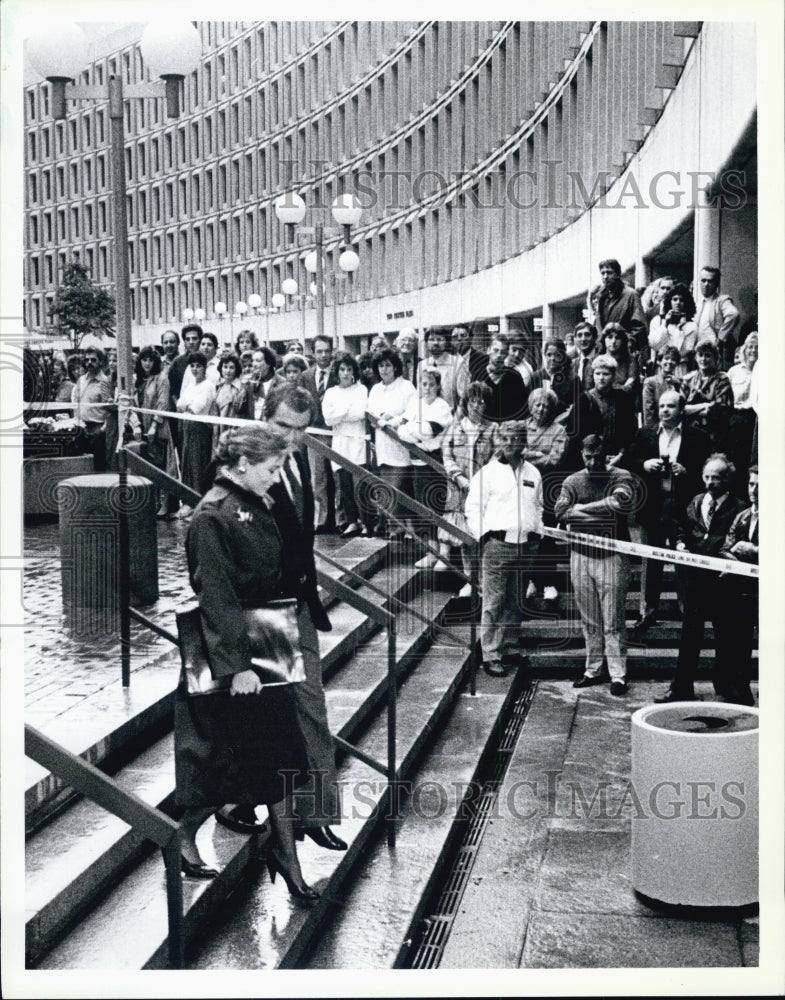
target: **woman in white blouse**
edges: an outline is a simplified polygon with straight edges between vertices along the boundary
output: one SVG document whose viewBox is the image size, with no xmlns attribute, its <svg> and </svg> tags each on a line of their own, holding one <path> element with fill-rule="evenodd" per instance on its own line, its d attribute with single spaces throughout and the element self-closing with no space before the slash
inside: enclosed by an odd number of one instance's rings
<svg viewBox="0 0 785 1000">
<path fill-rule="evenodd" d="M 403 363 L 398 353 L 385 347 L 378 352 L 373 361 L 374 372 L 379 380 L 371 389 L 368 397 L 367 412 L 378 419 L 379 427 L 375 432 L 376 459 L 380 478 L 391 486 L 407 494 L 412 495 L 410 460 L 408 450 L 382 430 L 403 415 L 411 401 L 417 398 L 417 391 L 409 380 L 402 377 Z M 379 534 L 385 536 L 388 527 L 384 509 L 379 509 Z M 393 525 L 390 532 L 391 541 L 400 538 L 403 533 Z M 400 509 L 394 499 L 389 509 L 391 514 L 396 515 Z"/>
<path fill-rule="evenodd" d="M 322 400 L 322 411 L 325 423 L 333 430 L 332 447 L 335 452 L 359 466 L 366 466 L 365 416 L 368 392 L 360 380 L 359 366 L 354 358 L 347 353 L 339 353 L 333 362 L 338 378 L 338 384 L 327 389 Z M 369 534 L 361 518 L 361 512 L 355 497 L 353 477 L 350 472 L 333 462 L 332 467 L 337 476 L 339 487 L 338 513 L 339 529 L 343 538 Z"/>
<path fill-rule="evenodd" d="M 751 331 L 739 350 L 739 361 L 728 369 L 727 375 L 733 392 L 734 406 L 730 416 L 729 439 L 729 456 L 736 466 L 737 470 L 736 484 L 740 495 L 746 500 L 747 477 L 745 473 L 752 459 L 753 443 L 757 417 L 755 407 L 756 400 L 753 395 L 753 374 L 757 367 L 758 355 L 758 331 Z"/>
<path fill-rule="evenodd" d="M 181 477 L 183 484 L 202 494 L 202 480 L 210 464 L 212 456 L 213 427 L 210 423 L 186 420 L 182 422 L 183 451 Z M 210 379 L 206 378 L 207 358 L 199 351 L 190 356 L 188 367 L 192 377 L 177 400 L 176 407 L 178 412 L 195 415 L 207 415 L 214 403 L 216 394 L 216 384 Z M 192 506 L 182 505 L 177 516 L 183 518 L 192 514 Z"/>
<path fill-rule="evenodd" d="M 452 413 L 448 403 L 441 395 L 441 375 L 438 371 L 422 369 L 419 384 L 420 397 L 411 399 L 402 417 L 390 423 L 398 428 L 398 433 L 402 440 L 407 441 L 428 452 L 435 461 L 442 463 L 442 440 L 452 421 Z M 443 513 L 446 494 L 446 478 L 420 459 L 411 458 L 415 499 L 438 515 Z M 437 562 L 436 557 L 428 550 L 424 557 L 414 564 L 420 568 L 432 568 Z M 436 541 L 436 525 L 428 525 L 422 533 L 424 539 L 434 545 Z"/>
</svg>

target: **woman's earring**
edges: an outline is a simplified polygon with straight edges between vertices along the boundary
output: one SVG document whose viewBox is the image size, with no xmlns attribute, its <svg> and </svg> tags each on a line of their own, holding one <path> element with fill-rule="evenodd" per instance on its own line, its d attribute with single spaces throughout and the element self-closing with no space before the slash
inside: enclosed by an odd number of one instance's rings
<svg viewBox="0 0 785 1000">
<path fill-rule="evenodd" d="M 238 473 L 243 474 L 247 473 L 247 466 L 243 465 L 242 466 L 238 466 Z"/>
</svg>

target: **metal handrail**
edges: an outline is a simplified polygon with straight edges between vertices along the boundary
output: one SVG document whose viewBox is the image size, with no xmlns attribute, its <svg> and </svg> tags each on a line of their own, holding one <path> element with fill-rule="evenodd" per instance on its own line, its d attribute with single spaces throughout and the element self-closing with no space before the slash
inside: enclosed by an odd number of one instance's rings
<svg viewBox="0 0 785 1000">
<path fill-rule="evenodd" d="M 433 625 L 433 621 L 426 616 L 412 608 L 404 601 L 393 594 L 385 592 L 382 588 L 377 586 L 349 567 L 342 566 L 338 561 L 332 558 L 325 553 L 319 551 L 318 558 L 341 570 L 352 578 L 352 580 L 369 589 L 386 600 L 394 603 L 400 609 L 404 610 L 414 618 L 424 624 Z M 462 638 L 448 629 L 440 626 L 440 631 L 448 638 L 453 640 L 457 645 L 464 646 L 465 642 Z M 460 574 L 464 579 L 469 580 L 464 575 Z"/>
<path fill-rule="evenodd" d="M 304 436 L 307 444 L 313 451 L 346 469 L 355 477 L 355 481 L 365 481 L 373 483 L 380 483 L 391 492 L 397 503 L 426 521 L 432 523 L 457 539 L 460 543 L 475 546 L 477 541 L 471 534 L 453 524 L 390 484 L 385 482 L 365 467 L 357 465 L 336 452 L 315 436 L 307 432 Z M 470 656 L 470 692 L 472 696 L 476 695 L 476 676 L 478 667 L 477 644 L 477 624 L 474 614 L 470 618 L 470 636 L 469 640 Z M 479 591 L 479 582 L 476 561 L 472 559 L 472 570 L 468 580 L 471 586 L 472 599 Z M 420 543 L 433 555 L 440 559 L 440 553 L 437 547 L 421 537 Z M 430 464 L 449 478 L 444 468 L 428 456 Z M 387 516 L 401 526 L 403 522 L 388 511 Z M 406 448 L 420 450 L 408 442 L 400 441 Z M 458 572 L 463 579 L 467 579 L 465 574 Z"/>
<path fill-rule="evenodd" d="M 476 544 L 476 540 L 470 533 L 447 521 L 430 509 L 383 480 L 366 467 L 358 465 L 336 452 L 316 437 L 306 432 L 304 436 L 308 448 L 344 468 L 352 474 L 358 482 L 365 480 L 373 484 L 379 483 L 392 492 L 397 501 L 414 514 L 450 534 L 463 544 Z M 449 478 L 442 465 L 431 460 L 436 469 Z M 408 445 L 407 441 L 401 444 Z"/>
<path fill-rule="evenodd" d="M 397 648 L 396 618 L 391 612 L 378 606 L 343 583 L 317 569 L 317 583 L 386 628 L 387 636 L 387 725 L 388 732 L 386 767 L 342 738 L 333 737 L 343 749 L 383 774 L 387 778 L 394 804 L 398 802 L 397 786 L 399 782 L 397 763 Z M 396 822 L 390 822 L 387 826 L 388 845 L 393 849 L 396 841 Z"/>
<path fill-rule="evenodd" d="M 122 789 L 115 780 L 101 771 L 94 765 L 69 751 L 30 725 L 24 724 L 25 755 L 65 781 L 70 786 L 128 824 L 145 838 L 151 840 L 162 849 L 166 871 L 169 968 L 184 969 L 183 895 L 182 891 L 180 829 L 179 824 L 161 811 L 145 802 L 133 793 Z"/>
<path fill-rule="evenodd" d="M 386 768 L 345 741 L 340 742 L 343 748 L 385 774 L 392 788 L 393 802 L 399 801 L 395 787 L 398 782 L 396 737 L 397 731 L 397 653 L 396 620 L 394 615 L 358 594 L 347 585 L 317 570 L 317 584 L 384 627 L 388 633 L 387 669 L 388 760 Z M 364 480 L 382 484 L 391 492 L 398 503 L 427 523 L 432 523 L 465 544 L 476 544 L 473 536 L 436 514 L 430 509 L 382 480 L 371 471 L 350 461 L 310 433 L 305 433 L 305 442 L 312 450 L 349 471 L 357 481 Z M 123 458 L 136 470 L 144 474 L 162 488 L 194 505 L 200 498 L 196 493 L 131 450 L 122 447 Z M 476 695 L 477 649 L 477 627 L 473 617 L 470 626 L 470 693 Z M 129 602 L 124 612 L 128 619 L 132 617 L 165 638 L 174 641 L 173 635 L 131 607 Z M 447 477 L 445 469 L 425 452 L 408 442 L 401 442 L 414 457 L 422 460 Z M 395 846 L 396 825 L 393 821 L 388 826 L 388 842 L 391 847 Z M 438 550 L 428 542 L 421 540 L 427 550 L 438 556 Z M 469 579 L 475 593 L 477 589 L 476 569 Z M 232 425 L 256 422 L 232 417 Z M 458 636 L 447 633 L 451 637 L 463 645 Z M 127 683 L 125 668 L 122 682 Z M 357 576 L 349 569 L 349 575 Z"/>
</svg>

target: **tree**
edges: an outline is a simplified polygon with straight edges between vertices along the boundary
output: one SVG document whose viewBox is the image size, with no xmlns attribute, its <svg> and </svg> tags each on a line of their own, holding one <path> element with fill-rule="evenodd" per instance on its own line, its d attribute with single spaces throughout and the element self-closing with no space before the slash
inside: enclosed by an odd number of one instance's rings
<svg viewBox="0 0 785 1000">
<path fill-rule="evenodd" d="M 58 315 L 60 329 L 69 336 L 75 349 L 79 347 L 81 341 L 86 334 L 92 333 L 99 337 L 114 337 L 115 309 L 114 298 L 107 292 L 93 283 L 88 268 L 79 262 L 73 262 L 65 265 L 62 281 L 51 306 L 50 316 Z"/>
</svg>

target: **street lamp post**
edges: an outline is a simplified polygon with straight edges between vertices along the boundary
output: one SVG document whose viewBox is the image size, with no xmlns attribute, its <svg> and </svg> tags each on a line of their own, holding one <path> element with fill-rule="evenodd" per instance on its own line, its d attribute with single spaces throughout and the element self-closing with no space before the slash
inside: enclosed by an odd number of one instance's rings
<svg viewBox="0 0 785 1000">
<path fill-rule="evenodd" d="M 113 248 L 117 331 L 118 377 L 118 420 L 120 428 L 124 428 L 131 399 L 133 366 L 132 361 L 130 292 L 123 113 L 125 99 L 166 98 L 168 117 L 179 117 L 180 82 L 196 68 L 201 57 L 201 38 L 191 22 L 171 20 L 150 23 L 139 38 L 144 65 L 163 82 L 147 82 L 123 86 L 122 75 L 111 75 L 105 85 L 77 85 L 74 81 L 88 64 L 88 43 L 83 31 L 75 23 L 51 25 L 27 39 L 26 52 L 32 67 L 51 84 L 52 92 L 52 114 L 55 121 L 66 118 L 66 100 L 108 101 L 110 124 L 110 159 L 112 175 Z M 124 504 L 119 503 L 120 618 L 122 678 L 124 687 L 130 684 L 130 586 L 128 570 L 130 560 L 127 515 Z M 121 447 L 118 452 L 119 488 L 121 498 L 128 495 L 126 456 Z"/>
<path fill-rule="evenodd" d="M 342 253 L 338 264 L 344 272 L 353 272 L 359 265 L 359 258 L 351 247 L 351 228 L 359 224 L 362 213 L 362 209 L 353 194 L 348 193 L 337 196 L 331 207 L 332 216 L 341 228 L 327 227 L 320 223 L 312 227 L 300 227 L 295 235 L 312 237 L 315 249 L 306 256 L 304 263 L 306 271 L 315 275 L 316 290 L 317 332 L 321 337 L 325 335 L 325 323 L 324 268 L 323 251 L 325 235 L 343 233 L 346 248 Z M 293 191 L 279 197 L 275 203 L 275 214 L 287 229 L 298 227 L 306 215 L 306 205 L 303 199 Z M 344 257 L 349 265 L 344 267 Z"/>
</svg>

